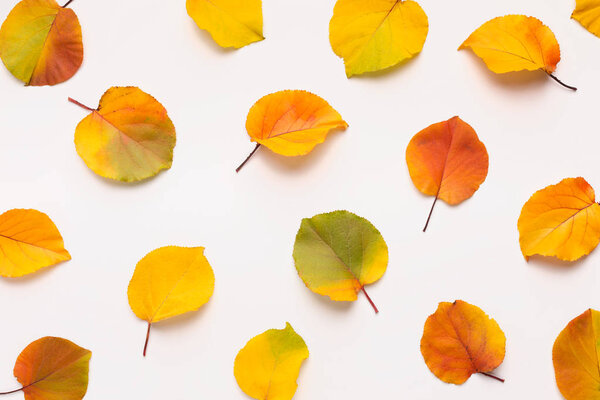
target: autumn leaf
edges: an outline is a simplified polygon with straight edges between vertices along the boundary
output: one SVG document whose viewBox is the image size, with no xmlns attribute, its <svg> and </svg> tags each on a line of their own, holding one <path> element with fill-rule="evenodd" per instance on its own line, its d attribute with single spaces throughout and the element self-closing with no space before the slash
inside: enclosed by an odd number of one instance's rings
<svg viewBox="0 0 600 400">
<path fill-rule="evenodd" d="M 148 322 L 147 333 L 143 353 L 145 357 L 152 324 L 176 316 L 199 309 L 203 305 L 208 302 L 213 293 L 215 279 L 213 271 L 205 256 L 203 247 L 188 248 L 172 246 L 157 249 L 147 254 L 143 259 L 138 262 L 128 288 L 128 296 L 130 307 L 137 317 Z"/>
<path fill-rule="evenodd" d="M 372 1 L 352 0 L 337 0 L 329 28 L 331 46 L 336 55 L 344 59 L 346 73 L 347 77 L 387 69 L 420 53 L 424 45 L 428 32 L 428 17 L 417 2 L 408 0 L 376 0 Z"/>
<path fill-rule="evenodd" d="M 63 7 L 59 6 L 55 0 L 22 0 L 11 11 L 0 29 L 0 57 L 7 68 L 16 78 L 31 86 L 55 85 L 71 78 L 80 67 L 83 61 L 83 48 L 81 28 L 76 14 L 66 6 L 74 0 L 69 1 Z"/>
<path fill-rule="evenodd" d="M 78 124 L 75 133 L 75 144 L 78 153 L 89 168 L 102 177 L 128 182 L 143 180 L 153 176 L 162 170 L 171 168 L 176 140 L 175 128 L 164 107 L 150 95 L 135 87 L 113 87 L 103 95 L 97 109 L 90 108 L 70 98 L 71 102 L 78 105 L 91 113 Z"/>
<path fill-rule="evenodd" d="M 72 258 L 64 246 L 63 238 L 55 225 L 47 215 L 39 211 L 30 209 L 12 209 L 0 215 L 0 276 L 7 277 L 18 277 L 33 273 L 44 268 Z"/>
<path fill-rule="evenodd" d="M 485 147 L 472 127 L 458 117 L 454 117 L 449 120 L 431 125 L 418 133 L 412 138 L 406 150 L 406 158 L 409 171 L 412 180 L 417 189 L 427 196 L 435 196 L 423 233 L 427 229 L 433 210 L 438 199 L 442 199 L 450 205 L 456 205 L 471 197 L 485 180 L 488 172 L 488 155 Z"/>
<path fill-rule="evenodd" d="M 286 156 L 298 156 L 307 154 L 318 144 L 324 142 L 329 131 L 338 128 L 345 129 L 348 125 L 337 112 L 324 100 L 318 96 L 308 92 L 299 90 L 286 90 L 270 94 L 260 99 L 250 110 L 247 117 L 246 128 L 252 142 L 257 142 L 256 148 L 236 170 L 237 173 L 262 145 L 276 153 Z"/>
<path fill-rule="evenodd" d="M 504 73 L 525 70 L 531 71 L 540 70 L 562 85 L 573 90 L 577 89 L 562 82 L 552 74 L 561 58 L 559 45 L 552 31 L 537 18 L 520 15 L 509 15 L 495 18 L 485 23 L 470 35 L 468 39 L 458 48 L 460 50 L 469 48 L 484 61 L 489 69 L 496 73 Z"/>
<path fill-rule="evenodd" d="M 533 194 L 523 207 L 518 221 L 519 239 L 521 250 L 527 261 L 531 255 L 553 256 L 565 261 L 574 261 L 585 255 L 589 254 L 600 242 L 600 206 L 595 201 L 595 194 L 593 189 L 582 177 L 565 179 L 555 185 L 551 185 Z"/>
<path fill-rule="evenodd" d="M 80 400 L 85 396 L 88 385 L 89 362 L 91 357 L 91 352 L 65 339 L 54 337 L 44 337 L 28 345 L 19 356 L 14 367 L 14 374 L 22 387 L 12 391 L 0 393 L 2 395 L 22 391 L 26 400 Z"/>
<path fill-rule="evenodd" d="M 302 362 L 309 357 L 309 351 L 303 339 L 293 329 L 288 322 L 285 328 L 280 330 L 271 329 L 251 339 L 237 354 L 234 365 L 234 374 L 240 388 L 249 396 L 258 400 L 289 400 L 293 398 L 297 388 L 297 380 Z"/>
<path fill-rule="evenodd" d="M 348 211 L 335 211 L 303 219 L 295 240 L 293 255 L 298 273 L 308 288 L 318 294 L 327 296 L 336 301 L 355 301 L 360 290 L 364 293 L 376 313 L 378 309 L 365 290 L 365 285 L 373 283 L 380 279 L 386 271 L 388 260 L 388 247 L 380 233 L 369 221 Z"/>
<path fill-rule="evenodd" d="M 496 321 L 490 318 L 479 308 L 463 301 L 458 300 L 453 303 L 445 302 L 440 303 L 435 313 L 427 318 L 421 342 L 421 352 L 428 367 L 434 375 L 444 382 L 460 385 L 467 381 L 473 373 L 479 373 L 503 382 L 505 381 L 490 373 L 504 361 L 506 338 Z"/>
<path fill-rule="evenodd" d="M 571 16 L 572 18 L 576 20 L 590 32 L 599 37 L 600 37 L 600 0 L 576 0 L 576 7 Z"/>
<path fill-rule="evenodd" d="M 598 385 L 600 378 L 600 366 L 598 356 L 600 349 L 600 312 L 590 309 L 571 321 L 558 336 L 553 347 L 552 355 L 557 386 L 566 400 L 595 400 L 600 398 L 600 389 Z"/>
<path fill-rule="evenodd" d="M 222 47 L 233 47 L 237 49 L 245 46 L 251 43 L 264 40 L 263 31 L 262 0 L 187 0 L 186 4 L 188 14 L 196 23 L 200 29 L 207 30 L 218 45 Z"/>
</svg>

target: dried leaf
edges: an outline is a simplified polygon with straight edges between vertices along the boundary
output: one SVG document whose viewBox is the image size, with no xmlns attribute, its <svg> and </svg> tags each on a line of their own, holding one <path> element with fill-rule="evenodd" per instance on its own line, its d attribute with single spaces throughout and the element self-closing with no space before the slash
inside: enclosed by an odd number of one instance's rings
<svg viewBox="0 0 600 400">
<path fill-rule="evenodd" d="M 327 296 L 336 301 L 356 301 L 358 292 L 363 291 L 376 313 L 378 310 L 365 290 L 364 286 L 375 282 L 381 278 L 386 270 L 388 262 L 388 247 L 379 231 L 367 220 L 347 211 L 335 211 L 303 219 L 295 241 L 293 255 L 298 273 L 308 288 L 316 293 Z"/>
<path fill-rule="evenodd" d="M 558 336 L 554 344 L 552 354 L 556 380 L 559 389 L 566 400 L 596 400 L 600 398 L 600 388 L 598 384 L 600 380 L 600 366 L 599 361 L 600 345 L 600 312 L 590 309 L 571 321 Z"/>
<path fill-rule="evenodd" d="M 249 111 L 246 123 L 246 129 L 252 141 L 258 143 L 248 158 L 235 171 L 239 171 L 258 149 L 262 145 L 279 154 L 286 156 L 296 156 L 308 154 L 318 144 L 324 142 L 329 131 L 338 128 L 344 129 L 348 126 L 339 113 L 335 110 L 324 100 L 318 96 L 308 92 L 299 90 L 285 90 L 264 96 Z"/>
<path fill-rule="evenodd" d="M 258 400 L 292 400 L 297 388 L 297 380 L 302 362 L 309 357 L 309 351 L 303 339 L 293 329 L 288 322 L 283 330 L 271 329 L 251 339 L 237 354 L 234 365 L 234 374 L 240 388 L 249 396 Z"/>
<path fill-rule="evenodd" d="M 78 124 L 75 134 L 75 143 L 77 151 L 88 167 L 97 174 L 106 178 L 128 182 L 138 181 L 154 176 L 163 169 L 171 168 L 176 140 L 175 128 L 164 107 L 150 95 L 135 87 L 113 87 L 103 95 L 96 111 L 72 99 L 68 100 L 92 112 Z"/>
<path fill-rule="evenodd" d="M 526 260 L 532 255 L 553 256 L 565 261 L 574 261 L 585 255 L 589 254 L 600 242 L 600 206 L 595 201 L 595 194 L 593 189 L 582 177 L 565 179 L 555 185 L 551 185 L 537 192 L 527 201 L 523 207 L 518 221 L 519 239 L 521 250 Z"/>
<path fill-rule="evenodd" d="M 30 209 L 13 209 L 0 215 L 0 276 L 7 277 L 18 277 L 32 273 L 49 266 L 72 259 L 70 255 L 64 247 L 63 238 L 55 225 L 47 215 L 39 211 Z"/>
<path fill-rule="evenodd" d="M 222 47 L 228 47 L 241 48 L 251 43 L 264 40 L 263 31 L 262 0 L 187 0 L 187 11 L 189 16 L 195 21 L 199 28 L 203 29 L 208 31 L 216 42 Z"/>
<path fill-rule="evenodd" d="M 0 57 L 7 68 L 15 77 L 28 85 L 36 86 L 53 85 L 66 81 L 74 75 L 80 67 L 83 61 L 83 48 L 81 28 L 77 16 L 71 9 L 59 6 L 55 0 L 22 0 L 11 11 L 0 29 Z"/>
<path fill-rule="evenodd" d="M 484 61 L 489 69 L 496 73 L 504 73 L 523 70 L 533 71 L 542 70 L 550 77 L 565 87 L 576 90 L 576 88 L 564 84 L 552 74 L 561 58 L 559 45 L 552 31 L 537 18 L 520 15 L 508 15 L 495 18 L 485 23 L 470 35 L 468 39 L 458 48 L 460 50 L 469 48 Z"/>
<path fill-rule="evenodd" d="M 23 387 L 10 392 L 0 393 L 5 394 L 22 391 L 26 400 L 80 400 L 85 396 L 88 385 L 89 363 L 92 353 L 85 349 L 65 339 L 54 337 L 44 337 L 28 345 L 19 356 L 14 367 L 14 375 Z"/>
<path fill-rule="evenodd" d="M 149 253 L 137 264 L 128 288 L 128 296 L 130 307 L 137 317 L 148 322 L 148 327 L 143 354 L 146 355 L 150 330 L 153 323 L 199 309 L 203 305 L 208 302 L 213 293 L 215 279 L 213 271 L 205 256 L 203 247 L 188 248 L 172 246 L 158 248 Z"/>
<path fill-rule="evenodd" d="M 333 16 L 330 22 L 330 42 L 335 54 L 344 59 L 346 74 L 349 77 L 369 72 L 384 70 L 413 57 L 422 51 L 428 32 L 428 17 L 417 2 L 409 0 L 376 0 L 372 1 L 352 0 L 338 0 L 335 6 Z"/>
<path fill-rule="evenodd" d="M 506 337 L 496 322 L 490 318 L 479 308 L 463 301 L 458 300 L 453 303 L 445 302 L 440 303 L 436 312 L 427 319 L 421 341 L 421 352 L 428 367 L 434 375 L 444 382 L 460 385 L 467 381 L 473 373 L 480 373 L 503 382 L 505 381 L 489 373 L 495 369 L 504 361 Z"/>
<path fill-rule="evenodd" d="M 576 7 L 571 16 L 572 18 L 576 20 L 590 32 L 599 37 L 600 37 L 600 0 L 576 0 Z"/>
<path fill-rule="evenodd" d="M 471 197 L 485 180 L 487 176 L 489 160 L 485 146 L 479 139 L 473 128 L 458 117 L 454 117 L 449 120 L 431 125 L 415 135 L 411 140 L 406 150 L 406 158 L 409 171 L 412 180 L 417 189 L 427 196 L 436 196 L 423 231 L 427 229 L 433 210 L 438 199 L 442 199 L 449 204 L 456 205 Z"/>
</svg>

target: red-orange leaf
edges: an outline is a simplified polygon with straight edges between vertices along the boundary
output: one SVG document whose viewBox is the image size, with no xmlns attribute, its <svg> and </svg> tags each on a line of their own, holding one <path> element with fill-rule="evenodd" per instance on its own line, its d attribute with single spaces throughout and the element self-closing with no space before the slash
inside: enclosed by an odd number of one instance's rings
<svg viewBox="0 0 600 400">
<path fill-rule="evenodd" d="M 427 195 L 436 196 L 423 232 L 427 228 L 434 206 L 439 198 L 452 205 L 458 204 L 472 196 L 486 178 L 488 170 L 488 155 L 485 147 L 472 127 L 458 117 L 454 117 L 449 120 L 431 125 L 414 136 L 407 147 L 406 158 L 411 179 L 418 190 Z"/>
</svg>

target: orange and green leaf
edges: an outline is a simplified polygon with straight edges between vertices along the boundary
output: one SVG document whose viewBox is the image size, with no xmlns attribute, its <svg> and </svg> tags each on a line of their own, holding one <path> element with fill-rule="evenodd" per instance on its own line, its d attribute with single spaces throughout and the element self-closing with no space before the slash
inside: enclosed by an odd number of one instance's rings
<svg viewBox="0 0 600 400">
<path fill-rule="evenodd" d="M 7 394 L 22 391 L 26 400 L 81 400 L 86 394 L 88 385 L 89 363 L 92 353 L 85 349 L 65 339 L 54 337 L 44 337 L 28 345 L 19 356 L 14 367 L 14 375 L 22 386 L 22 388 L 0 394 Z"/>
<path fill-rule="evenodd" d="M 173 160 L 173 151 L 176 141 L 175 128 L 164 107 L 154 98 L 136 87 L 113 87 L 103 95 L 97 109 L 92 109 L 72 99 L 68 99 L 91 113 L 78 124 L 75 133 L 75 143 L 77 151 L 88 167 L 97 174 L 106 178 L 128 182 L 143 180 L 158 174 L 161 170 L 170 168 Z"/>
<path fill-rule="evenodd" d="M 458 300 L 453 303 L 445 302 L 440 303 L 436 312 L 427 319 L 421 341 L 421 352 L 428 367 L 434 375 L 444 382 L 460 385 L 467 381 L 472 374 L 479 373 L 504 382 L 503 380 L 490 373 L 504 361 L 506 338 L 496 321 L 490 318 L 479 308 L 463 301 Z"/>
<path fill-rule="evenodd" d="M 442 199 L 449 204 L 456 205 L 471 197 L 485 180 L 487 176 L 489 160 L 487 150 L 472 127 L 458 117 L 454 117 L 449 120 L 431 125 L 415 135 L 408 144 L 406 151 L 406 158 L 409 171 L 412 180 L 417 189 L 426 195 L 435 197 L 428 219 L 423 231 L 427 229 L 434 207 L 438 199 Z"/>
<path fill-rule="evenodd" d="M 81 28 L 77 16 L 70 8 L 59 6 L 55 0 L 23 0 L 13 8 L 0 29 L 0 57 L 7 68 L 15 77 L 28 85 L 36 86 L 53 85 L 66 81 L 74 75 L 80 67 L 83 61 L 83 48 Z"/>
</svg>

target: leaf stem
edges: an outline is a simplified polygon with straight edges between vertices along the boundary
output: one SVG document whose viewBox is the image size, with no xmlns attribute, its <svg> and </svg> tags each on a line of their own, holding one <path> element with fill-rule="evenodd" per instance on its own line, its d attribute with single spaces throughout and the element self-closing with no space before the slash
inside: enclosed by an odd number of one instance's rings
<svg viewBox="0 0 600 400">
<path fill-rule="evenodd" d="M 568 85 L 564 83 L 559 79 L 555 76 L 550 73 L 546 72 L 547 75 L 558 83 L 564 87 L 565 87 L 574 91 L 577 91 L 577 88 L 573 86 Z"/>
<path fill-rule="evenodd" d="M 250 154 L 242 163 L 236 170 L 236 173 L 238 173 L 242 168 L 249 160 L 259 148 L 262 145 L 259 143 L 257 143 L 255 148 L 254 149 Z"/>
<path fill-rule="evenodd" d="M 438 196 L 437 193 L 435 199 L 433 203 L 430 211 L 425 225 L 423 229 L 423 232 L 426 232 L 426 230 L 430 221 L 434 208 L 438 199 Z"/>
<path fill-rule="evenodd" d="M 62 8 L 65 8 L 71 4 L 69 3 L 71 3 L 75 0 L 68 0 L 68 1 L 64 6 L 63 4 Z"/>
<path fill-rule="evenodd" d="M 97 110 L 90 108 L 92 107 L 85 106 L 85 105 L 70 97 L 68 99 L 69 103 L 70 102 L 77 105 L 82 108 L 84 109 L 92 112 L 97 111 Z"/>
<path fill-rule="evenodd" d="M 375 312 L 375 313 L 379 313 L 379 311 L 378 309 L 368 294 L 363 286 L 361 290 L 365 295 L 367 299 L 373 308 Z"/>
<path fill-rule="evenodd" d="M 146 335 L 144 347 L 143 352 L 143 356 L 146 357 L 147 350 L 149 339 L 151 327 L 151 323 L 149 321 L 148 323 L 147 331 Z"/>
<path fill-rule="evenodd" d="M 21 388 L 10 391 L 4 392 L 0 392 L 0 395 L 5 395 L 15 393 L 22 391 L 27 387 L 25 386 L 23 387 L 21 387 Z"/>
<path fill-rule="evenodd" d="M 505 382 L 505 380 L 489 373 L 484 372 L 480 372 L 481 374 L 494 379 L 503 383 Z"/>
</svg>

